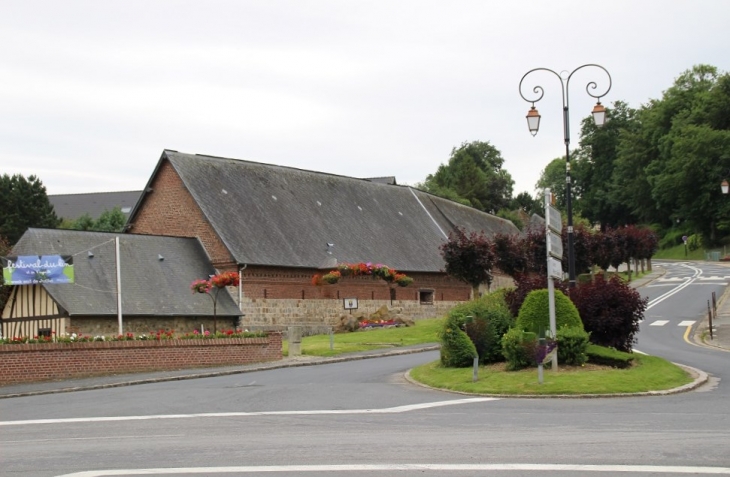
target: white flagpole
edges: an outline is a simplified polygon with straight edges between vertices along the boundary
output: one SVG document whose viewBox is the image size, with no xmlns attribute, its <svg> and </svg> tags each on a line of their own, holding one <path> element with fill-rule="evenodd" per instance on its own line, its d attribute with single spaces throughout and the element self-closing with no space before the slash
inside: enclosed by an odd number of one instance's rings
<svg viewBox="0 0 730 477">
<path fill-rule="evenodd" d="M 121 282 L 120 259 L 120 243 L 118 235 L 115 239 L 115 258 L 116 262 L 117 294 L 117 302 L 118 324 L 118 330 L 119 336 L 123 334 L 122 307 Z"/>
</svg>

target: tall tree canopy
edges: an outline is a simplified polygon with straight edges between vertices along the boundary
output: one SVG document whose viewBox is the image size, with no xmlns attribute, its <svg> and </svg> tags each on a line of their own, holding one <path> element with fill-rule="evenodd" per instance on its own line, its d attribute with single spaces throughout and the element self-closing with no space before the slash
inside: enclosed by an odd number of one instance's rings
<svg viewBox="0 0 730 477">
<path fill-rule="evenodd" d="M 717 68 L 706 65 L 698 65 L 680 75 L 660 100 L 653 100 L 638 111 L 635 127 L 620 137 L 614 177 L 614 183 L 621 191 L 619 199 L 639 220 L 668 226 L 678 218 L 694 231 L 701 233 L 710 245 L 718 240 L 717 230 L 728 230 L 729 198 L 722 196 L 719 184 L 730 175 L 730 74 L 718 74 Z"/>
<path fill-rule="evenodd" d="M 511 201 L 514 182 L 511 176 L 507 171 L 502 169 L 504 162 L 500 152 L 488 142 L 476 142 L 464 143 L 458 148 L 453 149 L 447 165 L 441 164 L 436 173 L 428 175 L 422 186 L 427 191 L 437 195 L 461 202 L 483 211 L 493 213 L 509 206 Z"/>
<path fill-rule="evenodd" d="M 598 128 L 590 117 L 582 121 L 580 147 L 576 152 L 572 175 L 574 179 L 576 194 L 579 198 L 577 210 L 592 223 L 599 223 L 603 229 L 629 224 L 636 222 L 629 209 L 619 201 L 617 191 L 622 186 L 613 181 L 613 175 L 619 142 L 622 135 L 631 131 L 636 124 L 634 117 L 637 112 L 622 101 L 615 101 L 612 108 L 606 108 L 611 120 Z"/>
<path fill-rule="evenodd" d="M 46 190 L 42 183 L 36 176 L 32 175 L 26 178 L 18 174 L 13 175 L 3 174 L 0 178 L 0 195 L 3 199 L 3 203 L 0 209 L 0 235 L 5 236 L 11 244 L 15 244 L 29 227 L 54 228 L 58 225 L 59 221 L 47 196 Z"/>
</svg>

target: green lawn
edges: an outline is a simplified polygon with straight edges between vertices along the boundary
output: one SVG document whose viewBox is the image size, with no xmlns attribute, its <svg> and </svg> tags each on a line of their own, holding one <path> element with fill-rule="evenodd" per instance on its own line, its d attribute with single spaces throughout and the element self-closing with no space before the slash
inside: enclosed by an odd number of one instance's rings
<svg viewBox="0 0 730 477">
<path fill-rule="evenodd" d="M 443 322 L 443 318 L 431 319 L 418 320 L 416 326 L 392 328 L 377 329 L 347 333 L 335 333 L 333 339 L 333 349 L 330 349 L 330 335 L 316 335 L 302 338 L 301 348 L 303 355 L 326 356 L 334 356 L 345 353 L 387 348 L 394 348 L 418 344 L 438 342 L 438 334 Z M 284 354 L 288 356 L 288 342 L 284 341 Z"/>
<path fill-rule="evenodd" d="M 681 244 L 671 248 L 658 250 L 653 257 L 655 259 L 682 260 L 705 260 L 705 250 L 699 249 L 693 251 L 685 250 L 685 245 Z"/>
<path fill-rule="evenodd" d="M 635 365 L 628 369 L 617 369 L 593 366 L 589 363 L 583 367 L 560 367 L 557 373 L 552 371 L 549 364 L 545 366 L 542 385 L 538 383 L 537 368 L 513 372 L 504 371 L 501 363 L 479 368 L 477 382 L 472 382 L 473 368 L 444 368 L 436 361 L 413 369 L 410 374 L 413 379 L 433 387 L 468 393 L 503 395 L 559 395 L 582 394 L 616 394 L 666 390 L 689 383 L 693 380 L 683 369 L 661 358 L 635 354 Z M 438 335 L 443 323 L 443 318 L 418 320 L 415 327 L 392 328 L 334 334 L 333 349 L 330 349 L 330 335 L 309 336 L 302 339 L 302 354 L 316 356 L 334 356 L 347 353 L 428 343 L 438 343 Z M 288 350 L 288 343 L 284 342 L 285 355 Z"/>
<path fill-rule="evenodd" d="M 473 368 L 442 368 L 439 362 L 429 363 L 411 370 L 411 376 L 414 380 L 433 387 L 469 393 L 504 395 L 564 395 L 587 394 L 616 394 L 655 391 L 670 389 L 689 383 L 693 380 L 683 369 L 661 358 L 636 354 L 635 365 L 628 369 L 617 369 L 593 366 L 589 364 L 582 367 L 558 367 L 558 372 L 553 372 L 547 363 L 543 372 L 543 383 L 539 385 L 537 368 L 518 371 L 503 371 L 501 364 L 479 368 L 477 381 L 473 383 Z"/>
</svg>

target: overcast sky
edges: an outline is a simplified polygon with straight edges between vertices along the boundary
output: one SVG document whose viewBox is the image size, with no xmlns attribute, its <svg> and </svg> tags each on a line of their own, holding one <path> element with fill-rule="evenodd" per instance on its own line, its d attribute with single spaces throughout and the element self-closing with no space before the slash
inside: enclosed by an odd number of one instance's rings
<svg viewBox="0 0 730 477">
<path fill-rule="evenodd" d="M 0 173 L 37 174 L 51 194 L 143 189 L 164 149 L 242 159 L 356 177 L 396 176 L 399 184 L 416 184 L 449 160 L 451 149 L 466 141 L 488 141 L 500 151 L 515 182 L 514 193 L 533 192 L 541 171 L 551 160 L 564 154 L 560 81 L 555 77 L 530 75 L 545 88 L 545 98 L 536 105 L 542 115 L 541 131 L 533 138 L 527 130 L 525 116 L 530 106 L 517 93 L 521 77 L 537 66 L 566 72 L 586 63 L 599 63 L 611 73 L 612 86 L 602 103 L 622 100 L 636 108 L 661 95 L 683 71 L 703 62 L 730 71 L 730 2 L 717 0 L 601 1 L 439 1 L 257 0 L 144 1 L 0 0 Z M 598 93 L 608 82 L 598 69 L 582 69 L 570 82 L 571 144 L 577 146 L 580 120 L 589 114 L 595 101 L 586 94 L 586 83 L 596 80 Z"/>
</svg>

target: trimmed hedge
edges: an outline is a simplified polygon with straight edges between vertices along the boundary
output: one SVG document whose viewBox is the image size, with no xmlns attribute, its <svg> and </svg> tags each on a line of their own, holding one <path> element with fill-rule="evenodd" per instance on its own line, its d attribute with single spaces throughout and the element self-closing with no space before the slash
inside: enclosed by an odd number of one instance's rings
<svg viewBox="0 0 730 477">
<path fill-rule="evenodd" d="M 587 353 L 587 349 L 589 345 L 589 334 L 581 328 L 575 327 L 562 327 L 557 330 L 558 353 L 558 364 L 579 366 L 583 364 L 588 360 Z"/>
<path fill-rule="evenodd" d="M 517 318 L 516 325 L 519 329 L 533 332 L 539 334 L 550 330 L 549 315 L 549 293 L 547 289 L 532 290 L 525 299 L 519 311 Z M 578 310 L 570 299 L 558 289 L 554 290 L 556 329 L 564 327 L 577 327 L 583 330 L 583 324 Z"/>
<path fill-rule="evenodd" d="M 473 365 L 473 360 L 477 353 L 476 349 L 472 341 L 462 329 L 464 325 L 464 317 L 460 315 L 447 317 L 442 331 L 440 335 L 441 344 L 440 355 L 440 360 L 443 367 L 468 367 Z"/>
<path fill-rule="evenodd" d="M 622 369 L 628 368 L 633 364 L 634 358 L 632 354 L 616 350 L 616 349 L 591 344 L 587 346 L 586 354 L 590 363 L 609 366 Z"/>
</svg>

